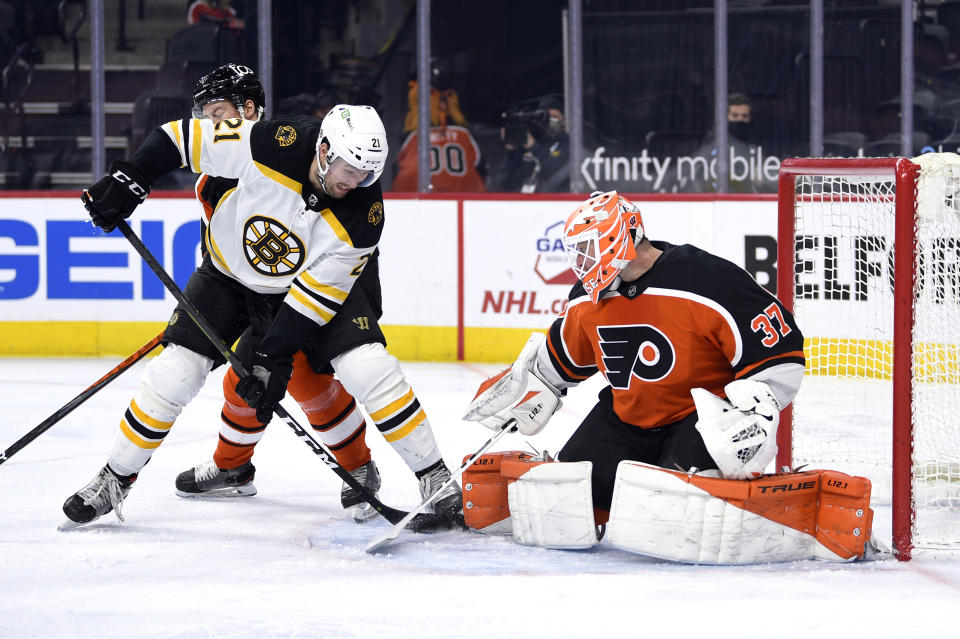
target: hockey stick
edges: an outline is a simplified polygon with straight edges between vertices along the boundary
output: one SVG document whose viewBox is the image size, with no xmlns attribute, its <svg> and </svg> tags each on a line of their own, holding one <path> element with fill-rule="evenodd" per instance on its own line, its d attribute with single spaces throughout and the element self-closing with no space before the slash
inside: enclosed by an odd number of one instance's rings
<svg viewBox="0 0 960 639">
<path fill-rule="evenodd" d="M 484 444 L 459 468 L 451 474 L 451 477 L 417 507 L 409 512 L 404 519 L 396 523 L 389 532 L 369 543 L 364 550 L 368 553 L 374 553 L 382 549 L 396 539 L 404 527 L 427 506 L 450 484 L 455 481 L 484 453 L 495 443 L 506 434 L 517 430 L 516 419 L 510 419 L 501 427 L 499 431 Z"/>
<path fill-rule="evenodd" d="M 198 326 L 205 336 L 228 362 L 241 378 L 247 375 L 246 369 L 233 352 L 219 337 L 213 328 L 186 297 L 183 292 L 129 226 L 126 221 L 121 219 L 117 222 L 116 226 Z M 279 403 L 274 411 L 316 455 L 347 484 L 363 496 L 364 500 L 386 519 L 394 524 L 404 519 L 409 513 L 385 505 L 381 502 L 340 465 L 330 451 L 308 433 Z M 420 513 L 417 520 L 413 522 L 411 527 L 424 532 L 435 529 L 450 528 L 458 523 L 449 517 Z"/>
<path fill-rule="evenodd" d="M 96 382 L 83 391 L 25 435 L 15 442 L 0 454 L 0 465 L 61 420 L 121 374 L 131 367 L 159 345 L 163 335 L 161 332 L 122 362 L 115 367 Z"/>
</svg>

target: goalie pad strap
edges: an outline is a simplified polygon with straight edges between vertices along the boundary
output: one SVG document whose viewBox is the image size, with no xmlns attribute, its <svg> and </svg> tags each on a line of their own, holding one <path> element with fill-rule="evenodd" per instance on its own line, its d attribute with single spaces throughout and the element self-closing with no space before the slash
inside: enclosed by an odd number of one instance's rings
<svg viewBox="0 0 960 639">
<path fill-rule="evenodd" d="M 813 559 L 836 561 L 851 561 L 863 556 L 871 531 L 873 511 L 869 508 L 870 480 L 834 471 L 820 471 L 766 476 L 748 481 L 716 479 L 669 470 L 625 460 L 618 467 L 608 532 L 612 545 L 639 554 L 688 563 L 732 565 Z"/>
</svg>

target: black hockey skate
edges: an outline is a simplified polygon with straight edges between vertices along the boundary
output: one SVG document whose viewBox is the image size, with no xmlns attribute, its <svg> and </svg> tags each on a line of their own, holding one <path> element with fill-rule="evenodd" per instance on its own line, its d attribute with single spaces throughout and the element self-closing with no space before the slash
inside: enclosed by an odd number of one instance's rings
<svg viewBox="0 0 960 639">
<path fill-rule="evenodd" d="M 63 506 L 63 511 L 69 520 L 60 525 L 59 530 L 68 530 L 93 521 L 113 510 L 120 521 L 124 520 L 121 510 L 121 506 L 138 475 L 121 476 L 117 474 L 107 465 L 102 468 L 94 478 L 82 489 L 67 499 Z"/>
<path fill-rule="evenodd" d="M 209 460 L 179 474 L 175 481 L 176 495 L 183 497 L 219 497 L 252 496 L 258 492 L 253 483 L 255 468 L 250 461 L 234 469 L 223 469 L 218 467 L 214 461 Z"/>
<path fill-rule="evenodd" d="M 378 513 L 370 504 L 365 501 L 363 496 L 356 490 L 344 483 L 341 490 L 341 503 L 344 508 L 349 510 L 357 523 L 361 523 L 375 517 Z M 376 463 L 371 461 L 357 469 L 348 472 L 366 489 L 375 497 L 381 485 L 381 479 Z"/>
<path fill-rule="evenodd" d="M 417 472 L 422 499 L 425 500 L 433 495 L 451 478 L 451 473 L 442 460 L 422 471 Z M 462 511 L 462 496 L 460 488 L 456 481 L 452 481 L 443 489 L 441 493 L 435 497 L 432 503 L 433 510 L 436 514 L 448 517 L 452 519 Z"/>
</svg>

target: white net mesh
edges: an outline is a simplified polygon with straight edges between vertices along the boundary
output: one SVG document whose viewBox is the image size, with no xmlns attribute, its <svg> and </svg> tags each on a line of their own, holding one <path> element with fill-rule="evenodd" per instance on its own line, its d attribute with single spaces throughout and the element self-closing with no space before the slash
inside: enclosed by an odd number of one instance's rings
<svg viewBox="0 0 960 639">
<path fill-rule="evenodd" d="M 893 273 L 895 182 L 892 173 L 885 177 L 866 175 L 836 177 L 809 175 L 796 177 L 795 222 L 795 316 L 806 338 L 807 374 L 794 406 L 793 464 L 835 469 L 871 479 L 874 505 L 891 504 L 892 435 Z M 919 256 L 916 261 L 915 325 L 913 331 L 913 482 L 915 513 L 912 535 L 915 547 L 960 548 L 960 214 L 957 190 L 960 186 L 960 157 L 941 154 L 918 161 L 922 168 L 917 186 Z"/>
</svg>

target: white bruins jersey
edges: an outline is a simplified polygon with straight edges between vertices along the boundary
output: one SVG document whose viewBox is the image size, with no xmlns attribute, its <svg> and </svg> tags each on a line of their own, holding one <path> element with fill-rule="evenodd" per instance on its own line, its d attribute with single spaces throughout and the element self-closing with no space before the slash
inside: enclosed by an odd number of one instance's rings
<svg viewBox="0 0 960 639">
<path fill-rule="evenodd" d="M 356 189 L 342 199 L 334 199 L 314 190 L 307 176 L 314 155 L 320 121 L 309 117 L 255 122 L 237 119 L 219 122 L 194 119 L 169 122 L 160 128 L 179 151 L 181 166 L 212 176 L 237 179 L 237 185 L 218 198 L 204 238 L 215 268 L 257 292 L 271 294 L 288 292 L 284 302 L 319 325 L 325 325 L 337 313 L 376 248 L 383 226 L 383 205 L 380 184 Z"/>
</svg>

